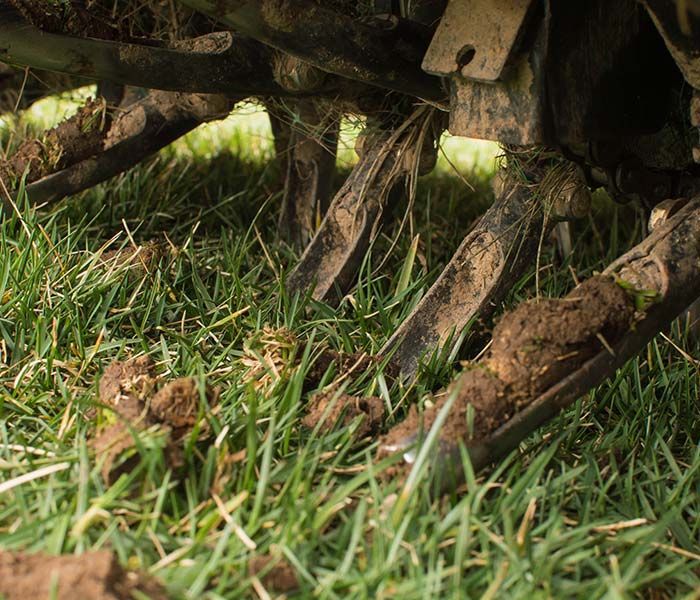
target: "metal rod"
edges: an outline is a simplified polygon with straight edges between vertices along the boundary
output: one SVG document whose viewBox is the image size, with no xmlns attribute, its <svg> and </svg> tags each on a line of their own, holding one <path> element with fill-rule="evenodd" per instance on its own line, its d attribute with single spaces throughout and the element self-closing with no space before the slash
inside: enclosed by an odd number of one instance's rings
<svg viewBox="0 0 700 600">
<path fill-rule="evenodd" d="M 439 79 L 422 72 L 421 63 L 431 37 L 428 29 L 420 33 L 414 26 L 399 20 L 389 26 L 375 26 L 329 9 L 312 0 L 295 0 L 291 2 L 279 0 L 180 0 L 180 2 L 215 19 L 237 31 L 307 62 L 322 70 L 350 79 L 428 99 L 438 99 L 445 95 Z"/>
<path fill-rule="evenodd" d="M 494 203 L 464 239 L 450 261 L 434 284 L 381 350 L 380 355 L 391 356 L 393 363 L 400 369 L 402 377 L 410 378 L 415 375 L 421 358 L 443 344 L 454 334 L 458 335 L 474 318 L 487 319 L 497 310 L 501 301 L 526 268 L 534 261 L 545 224 L 542 199 L 528 187 L 517 185 L 505 185 Z"/>
<path fill-rule="evenodd" d="M 146 158 L 206 121 L 225 116 L 230 108 L 230 102 L 222 97 L 185 94 L 174 92 L 153 91 L 147 97 L 133 105 L 115 123 L 110 131 L 110 146 L 94 156 L 41 179 L 25 187 L 27 195 L 32 204 L 51 203 L 94 186 L 133 167 Z"/>
<path fill-rule="evenodd" d="M 222 93 L 236 95 L 291 95 L 275 82 L 272 71 L 270 51 L 255 41 L 235 36 L 229 32 L 218 32 L 180 43 L 178 48 L 167 48 L 148 44 L 134 44 L 88 38 L 80 38 L 48 33 L 28 23 L 13 10 L 0 1 L 0 60 L 16 66 L 37 68 L 82 77 L 88 80 L 108 80 L 116 83 L 162 90 L 202 93 Z"/>
</svg>

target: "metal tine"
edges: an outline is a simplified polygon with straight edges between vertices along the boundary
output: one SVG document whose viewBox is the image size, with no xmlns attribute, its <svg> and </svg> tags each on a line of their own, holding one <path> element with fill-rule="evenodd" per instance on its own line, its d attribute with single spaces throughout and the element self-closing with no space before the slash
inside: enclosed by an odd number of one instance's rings
<svg viewBox="0 0 700 600">
<path fill-rule="evenodd" d="M 94 186 L 133 167 L 152 154 L 171 143 L 204 122 L 226 116 L 231 109 L 232 101 L 222 96 L 212 95 L 186 94 L 175 92 L 151 91 L 146 97 L 132 104 L 115 120 L 107 136 L 104 149 L 95 155 L 42 178 L 26 186 L 27 197 L 34 204 L 44 204 L 56 201 Z"/>
<path fill-rule="evenodd" d="M 495 201 L 464 239 L 437 280 L 408 317 L 392 336 L 380 352 L 380 356 L 390 356 L 404 379 L 410 379 L 416 374 L 421 359 L 461 332 L 476 319 L 485 321 L 497 311 L 502 300 L 536 258 L 543 239 L 559 218 L 567 218 L 571 203 L 567 201 L 572 196 L 576 198 L 576 216 L 580 217 L 591 205 L 581 198 L 580 187 L 585 187 L 570 164 L 558 163 L 549 173 L 556 173 L 554 184 L 545 198 L 532 178 L 525 183 L 504 169 L 496 176 Z M 539 175 L 544 182 L 548 175 Z"/>
<path fill-rule="evenodd" d="M 511 348 L 510 354 L 527 365 L 534 350 L 545 360 L 528 365 L 536 372 L 522 372 L 529 383 L 522 385 L 522 379 L 508 381 L 507 374 L 513 365 L 500 356 L 490 355 L 457 378 L 446 393 L 439 394 L 430 408 L 392 429 L 380 442 L 379 455 L 402 453 L 402 468 L 393 471 L 395 475 L 404 472 L 415 462 L 418 449 L 442 409 L 448 410 L 445 424 L 437 434 L 436 446 L 429 456 L 429 467 L 443 475 L 441 483 L 444 487 L 456 485 L 463 480 L 461 447 L 465 446 L 474 469 L 483 468 L 517 447 L 525 437 L 589 390 L 614 374 L 617 369 L 642 350 L 655 335 L 670 325 L 672 321 L 700 296 L 700 246 L 695 242 L 700 236 L 700 197 L 696 197 L 649 235 L 645 240 L 615 261 L 601 274 L 583 282 L 562 300 L 550 300 L 543 310 L 550 317 L 542 325 L 555 330 L 566 330 L 572 318 L 572 311 L 602 309 L 598 322 L 601 329 L 588 331 L 569 347 L 570 353 L 562 355 L 548 347 L 552 340 L 540 341 L 541 348 L 516 346 L 518 342 L 528 341 L 517 328 L 510 324 L 498 333 L 500 349 Z M 601 285 L 616 291 L 618 301 L 607 300 L 607 308 L 623 302 L 625 318 L 603 309 L 606 304 L 600 293 Z M 479 381 L 500 390 L 492 396 L 496 402 L 487 415 L 482 409 L 483 387 Z M 617 320 L 617 328 L 608 331 L 606 340 L 601 331 Z"/>
<path fill-rule="evenodd" d="M 296 111 L 299 122 L 291 126 L 287 160 L 280 160 L 285 167 L 285 178 L 283 198 L 279 221 L 279 229 L 291 244 L 298 248 L 303 248 L 310 242 L 319 223 L 326 213 L 329 206 L 337 153 L 340 120 L 334 115 L 323 114 L 314 100 L 301 99 L 296 102 Z"/>
<path fill-rule="evenodd" d="M 392 190 L 401 179 L 415 172 L 418 146 L 422 146 L 427 128 L 426 124 L 431 124 L 434 110 L 423 105 L 395 130 L 383 130 L 373 131 L 360 137 L 357 148 L 361 158 L 333 200 L 318 230 L 304 252 L 298 264 L 288 277 L 287 286 L 290 293 L 312 291 L 312 298 L 332 302 L 347 291 L 369 247 L 380 228 L 382 214 L 389 201 Z"/>
</svg>

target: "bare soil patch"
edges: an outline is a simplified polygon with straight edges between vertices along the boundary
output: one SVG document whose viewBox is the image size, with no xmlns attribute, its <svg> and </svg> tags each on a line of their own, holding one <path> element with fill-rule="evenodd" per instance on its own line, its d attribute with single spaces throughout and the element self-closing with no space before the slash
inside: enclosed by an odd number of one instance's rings
<svg viewBox="0 0 700 600">
<path fill-rule="evenodd" d="M 164 589 L 157 581 L 138 572 L 126 571 L 119 564 L 114 554 L 105 550 L 79 555 L 51 556 L 44 554 L 29 554 L 0 551 L 0 596 L 7 600 L 45 600 L 52 597 L 58 600 L 88 599 L 93 600 L 134 600 L 144 596 L 156 600 L 166 600 L 167 596 Z"/>
</svg>

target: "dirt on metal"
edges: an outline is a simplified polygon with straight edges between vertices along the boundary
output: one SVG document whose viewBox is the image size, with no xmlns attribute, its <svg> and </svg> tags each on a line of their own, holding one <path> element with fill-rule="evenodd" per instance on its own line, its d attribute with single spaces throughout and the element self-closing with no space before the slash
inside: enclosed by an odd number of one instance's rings
<svg viewBox="0 0 700 600">
<path fill-rule="evenodd" d="M 630 329 L 636 314 L 634 299 L 612 277 L 594 276 L 578 286 L 564 298 L 525 302 L 503 317 L 494 330 L 492 347 L 485 360 L 471 366 L 457 381 L 457 397 L 441 433 L 441 440 L 456 443 L 460 441 L 477 442 L 486 438 L 539 395 L 587 360 L 610 346 Z M 420 431 L 428 431 L 450 396 L 449 392 L 439 398 L 432 409 L 421 414 L 413 406 L 406 420 L 390 431 L 383 442 L 384 446 L 398 444 Z"/>
<path fill-rule="evenodd" d="M 123 35 L 109 23 L 109 19 L 95 3 L 88 9 L 75 3 L 28 0 L 9 0 L 9 3 L 31 23 L 37 27 L 47 32 L 71 35 L 78 37 L 92 37 L 110 40 L 123 39 Z"/>
<path fill-rule="evenodd" d="M 113 552 L 102 550 L 79 555 L 52 556 L 44 554 L 31 554 L 16 552 L 0 551 L 0 596 L 6 600 L 44 600 L 51 598 L 58 600 L 74 600 L 78 599 L 101 600 L 130 600 L 147 597 L 153 600 L 166 600 L 168 596 L 160 583 L 144 574 L 123 569 Z"/>
<path fill-rule="evenodd" d="M 7 180 L 19 179 L 26 171 L 28 183 L 33 182 L 64 167 L 87 158 L 99 152 L 103 147 L 110 119 L 104 99 L 91 99 L 73 116 L 47 132 L 41 139 L 32 139 L 25 142 L 6 160 L 0 162 L 0 176 Z"/>
<path fill-rule="evenodd" d="M 415 119 L 400 130 L 379 132 L 364 143 L 359 153 L 360 159 L 343 185 L 335 196 L 318 230 L 295 268 L 287 278 L 287 286 L 291 293 L 313 290 L 313 297 L 318 300 L 329 301 L 338 299 L 336 292 L 348 289 L 363 258 L 379 227 L 382 215 L 389 202 L 391 189 L 412 171 L 411 162 L 406 155 L 415 156 L 419 154 L 411 151 L 420 135 L 420 128 L 435 118 L 435 112 L 419 109 L 414 115 Z"/>
<path fill-rule="evenodd" d="M 296 109 L 305 126 L 291 128 L 284 191 L 279 221 L 279 228 L 293 244 L 300 248 L 308 244 L 327 210 L 330 200 L 335 167 L 340 123 L 332 113 L 324 112 L 314 101 L 300 100 L 296 104 Z M 298 71 L 287 72 L 290 78 L 297 75 Z"/>
<path fill-rule="evenodd" d="M 281 31 L 293 31 L 294 25 L 301 17 L 310 21 L 313 17 L 313 12 L 310 14 L 299 10 L 294 4 L 288 0 L 263 0 L 260 7 L 262 18 L 268 26 Z"/>
</svg>

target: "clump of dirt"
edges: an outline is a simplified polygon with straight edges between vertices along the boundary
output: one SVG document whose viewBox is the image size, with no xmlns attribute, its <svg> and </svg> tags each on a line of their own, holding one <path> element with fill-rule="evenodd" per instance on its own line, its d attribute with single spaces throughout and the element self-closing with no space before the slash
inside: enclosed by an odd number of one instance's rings
<svg viewBox="0 0 700 600">
<path fill-rule="evenodd" d="M 164 589 L 157 581 L 138 572 L 125 571 L 119 564 L 115 555 L 111 552 L 104 550 L 80 555 L 51 556 L 43 554 L 29 554 L 0 551 L 0 596 L 6 600 L 45 600 L 50 597 L 59 600 L 72 600 L 80 598 L 94 600 L 129 600 L 146 597 L 156 600 L 166 600 L 167 596 Z"/>
<path fill-rule="evenodd" d="M 100 380 L 99 387 L 99 396 L 100 402 L 113 408 L 121 417 L 132 422 L 147 417 L 146 404 L 147 399 L 153 394 L 157 384 L 157 378 L 155 374 L 155 366 L 150 356 L 141 356 L 125 362 L 113 361 L 105 370 Z"/>
<path fill-rule="evenodd" d="M 324 433 L 329 432 L 339 425 L 348 426 L 359 416 L 363 418 L 356 432 L 359 438 L 376 433 L 381 429 L 386 412 L 383 400 L 378 397 L 360 397 L 347 394 L 337 394 L 337 388 L 340 381 L 362 377 L 371 367 L 380 363 L 384 359 L 362 353 L 346 353 L 326 348 L 316 357 L 305 377 L 304 385 L 305 391 L 319 386 L 324 376 L 334 363 L 339 376 L 325 391 L 315 394 L 310 400 L 307 414 L 302 421 L 303 425 L 309 428 L 315 428 L 330 405 L 330 411 L 321 425 L 320 431 Z M 398 370 L 393 363 L 388 363 L 384 371 L 385 378 L 392 380 L 398 376 Z"/>
<path fill-rule="evenodd" d="M 605 349 L 609 349 L 632 325 L 636 313 L 634 299 L 610 277 L 595 276 L 582 283 L 564 298 L 526 302 L 504 316 L 494 329 L 492 347 L 484 360 L 468 369 L 452 386 L 458 386 L 458 395 L 440 435 L 442 442 L 481 441 L 554 384 L 577 369 L 586 361 Z M 450 396 L 448 392 L 435 402 L 434 407 L 420 414 L 414 405 L 405 421 L 390 431 L 381 446 L 393 446 L 431 427 L 438 413 Z"/>
<path fill-rule="evenodd" d="M 182 432 L 186 434 L 199 422 L 200 400 L 200 384 L 195 378 L 187 377 L 173 380 L 162 387 L 152 398 L 150 404 L 150 412 L 153 418 L 161 423 L 171 426 L 175 432 Z M 218 390 L 205 385 L 204 393 L 210 406 L 218 403 Z"/>
<path fill-rule="evenodd" d="M 111 482 L 114 464 L 121 455 L 135 446 L 132 430 L 138 431 L 147 428 L 151 423 L 147 407 L 148 398 L 153 394 L 157 384 L 155 366 L 150 357 L 142 356 L 125 362 L 115 361 L 106 368 L 99 383 L 99 399 L 102 404 L 111 408 L 120 418 L 118 422 L 105 426 L 91 442 L 97 456 L 103 458 L 102 475 L 106 482 Z M 128 470 L 131 465 L 128 461 L 115 475 L 115 479 L 124 470 Z"/>
<path fill-rule="evenodd" d="M 111 408 L 119 416 L 119 421 L 102 428 L 91 442 L 97 456 L 103 458 L 102 477 L 109 483 L 132 464 L 128 461 L 115 471 L 115 462 L 127 451 L 135 447 L 134 433 L 155 426 L 164 431 L 168 437 L 166 455 L 172 467 L 182 465 L 181 454 L 182 445 L 200 421 L 200 382 L 193 378 L 180 378 L 165 384 L 157 391 L 159 380 L 155 374 L 155 366 L 148 355 L 123 362 L 115 361 L 107 367 L 100 381 L 99 392 L 101 403 Z M 205 384 L 204 391 L 209 407 L 218 403 L 218 390 Z M 203 423 L 198 429 L 199 435 L 204 437 L 209 434 L 209 428 Z"/>
<path fill-rule="evenodd" d="M 597 276 L 584 281 L 563 299 L 542 300 L 521 305 L 504 317 L 495 328 L 488 365 L 498 377 L 509 385 L 517 405 L 541 393 L 605 347 L 613 343 L 628 330 L 635 313 L 635 306 L 627 292 L 610 277 Z"/>
<path fill-rule="evenodd" d="M 44 134 L 42 138 L 27 140 L 7 159 L 0 162 L 0 176 L 9 181 L 19 179 L 27 171 L 27 182 L 30 183 L 57 171 L 95 155 L 102 149 L 110 122 L 110 115 L 104 99 L 90 100 L 75 114 Z"/>
<path fill-rule="evenodd" d="M 249 562 L 249 571 L 252 576 L 259 576 L 264 587 L 272 591 L 284 593 L 293 591 L 299 588 L 299 582 L 296 572 L 286 559 L 282 558 L 276 558 L 271 555 L 268 554 L 255 557 Z"/>
<path fill-rule="evenodd" d="M 141 277 L 149 273 L 156 264 L 165 256 L 167 251 L 164 245 L 155 241 L 150 241 L 137 246 L 130 246 L 123 248 L 104 252 L 101 256 L 102 262 L 109 266 L 114 266 L 118 268 L 126 266 L 129 267 L 129 272 L 137 277 Z"/>
<path fill-rule="evenodd" d="M 347 427 L 359 416 L 363 418 L 356 432 L 357 437 L 363 437 L 368 434 L 377 432 L 381 426 L 386 413 L 383 400 L 378 397 L 358 397 L 346 394 L 337 395 L 331 391 L 326 393 L 318 394 L 312 398 L 309 411 L 301 423 L 308 428 L 314 428 L 322 419 L 327 409 L 330 411 L 320 426 L 320 431 L 328 432 L 334 429 L 337 425 L 341 424 Z"/>
</svg>

